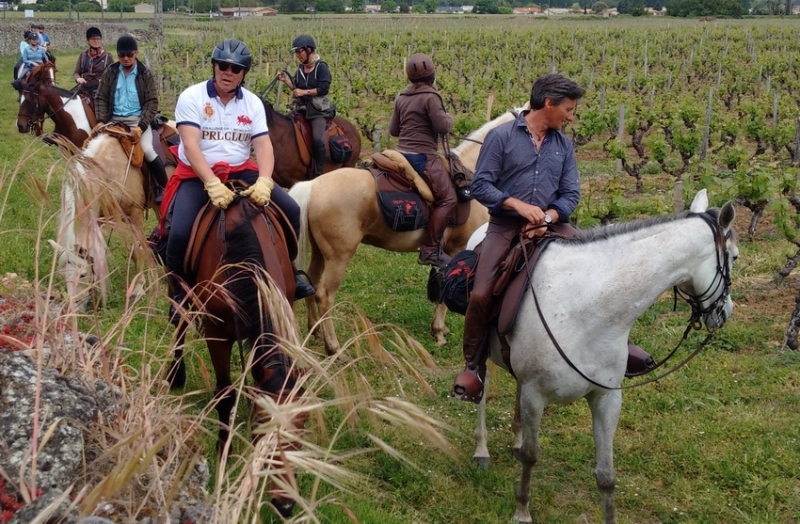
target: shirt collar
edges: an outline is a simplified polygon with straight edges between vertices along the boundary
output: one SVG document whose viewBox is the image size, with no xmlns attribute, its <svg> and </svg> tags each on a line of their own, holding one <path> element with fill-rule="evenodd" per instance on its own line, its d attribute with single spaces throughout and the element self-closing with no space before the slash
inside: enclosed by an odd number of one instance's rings
<svg viewBox="0 0 800 524">
<path fill-rule="evenodd" d="M 206 85 L 207 93 L 210 98 L 217 98 L 218 94 L 214 86 L 214 80 L 213 78 L 208 81 Z M 240 100 L 243 98 L 243 91 L 241 85 L 238 85 L 236 91 L 235 99 Z"/>
<path fill-rule="evenodd" d="M 528 134 L 527 122 L 525 120 L 525 116 L 530 113 L 530 109 L 521 111 L 516 120 L 516 127 L 521 127 Z M 545 138 L 549 136 L 553 130 L 548 128 L 546 132 Z"/>
</svg>

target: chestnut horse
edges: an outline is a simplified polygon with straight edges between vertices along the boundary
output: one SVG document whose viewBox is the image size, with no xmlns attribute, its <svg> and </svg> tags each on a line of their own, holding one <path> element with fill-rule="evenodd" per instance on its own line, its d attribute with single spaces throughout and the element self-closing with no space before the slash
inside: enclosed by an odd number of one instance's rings
<svg viewBox="0 0 800 524">
<path fill-rule="evenodd" d="M 310 330 L 324 314 L 320 327 L 326 350 L 330 354 L 336 353 L 340 347 L 331 318 L 326 314 L 334 304 L 335 295 L 344 277 L 347 266 L 361 243 L 399 252 L 417 252 L 423 237 L 424 229 L 408 232 L 396 232 L 390 229 L 384 220 L 377 201 L 374 177 L 369 170 L 343 168 L 323 175 L 311 181 L 298 183 L 290 191 L 290 195 L 299 203 L 302 218 L 301 245 L 299 260 L 304 261 L 310 249 L 309 275 L 316 288 L 316 294 L 306 300 Z M 489 219 L 488 210 L 473 199 L 469 218 L 463 225 L 446 229 L 443 244 L 444 251 L 451 256 L 463 250 L 472 232 Z M 467 168 L 474 170 L 482 140 L 490 130 L 515 118 L 515 113 L 508 112 L 485 125 L 452 150 Z M 431 324 L 431 333 L 438 345 L 446 344 L 445 336 L 448 332 L 444 322 L 446 306 L 438 303 Z"/>
<path fill-rule="evenodd" d="M 295 183 L 308 180 L 309 166 L 303 163 L 298 146 L 294 123 L 290 117 L 276 111 L 269 102 L 264 101 L 266 116 L 269 129 L 269 136 L 276 152 L 280 152 L 276 159 L 273 176 L 274 180 L 284 187 L 291 188 Z M 350 160 L 344 164 L 334 163 L 325 163 L 324 172 L 328 172 L 343 167 L 354 167 L 359 158 L 361 150 L 361 139 L 358 131 L 352 123 L 342 117 L 336 116 L 333 120 L 345 133 L 353 148 Z"/>
<path fill-rule="evenodd" d="M 21 87 L 27 84 L 29 85 L 39 83 L 43 83 L 49 85 L 55 85 L 55 73 L 57 70 L 54 62 L 50 61 L 46 61 L 34 67 L 22 78 L 20 78 L 12 84 L 20 94 L 18 101 L 22 103 L 25 95 Z"/>
<path fill-rule="evenodd" d="M 95 114 L 86 97 L 78 88 L 68 91 L 58 87 L 41 83 L 24 85 L 23 90 L 23 100 L 20 105 L 17 121 L 17 128 L 20 133 L 42 134 L 42 124 L 48 117 L 52 119 L 55 125 L 54 132 L 65 137 L 78 148 L 82 148 L 92 129 L 96 123 Z"/>
<path fill-rule="evenodd" d="M 236 404 L 236 388 L 232 383 L 230 374 L 233 343 L 246 340 L 251 350 L 248 365 L 258 394 L 268 395 L 278 404 L 297 403 L 303 394 L 302 375 L 280 346 L 282 340 L 292 340 L 286 320 L 293 321 L 290 303 L 294 296 L 295 280 L 283 230 L 272 208 L 257 207 L 249 198 L 239 196 L 238 191 L 234 202 L 225 210 L 219 210 L 208 204 L 199 214 L 195 224 L 197 234 L 187 253 L 187 274 L 195 275 L 194 308 L 198 313 L 216 376 L 215 400 L 220 424 L 217 446 L 219 457 L 224 453 L 230 435 L 231 417 Z M 254 429 L 258 423 L 268 420 L 269 415 L 260 402 L 254 402 L 253 441 L 264 439 L 261 459 L 270 470 L 272 504 L 283 517 L 289 517 L 296 503 L 290 493 L 297 491 L 294 473 L 286 459 L 287 453 L 297 449 L 297 439 L 287 441 L 284 436 L 261 435 Z M 186 377 L 183 349 L 188 323 L 188 314 L 182 316 L 178 323 L 175 360 L 168 376 L 173 387 L 182 387 Z M 306 416 L 302 413 L 288 418 L 279 433 L 297 435 L 304 427 Z"/>
</svg>

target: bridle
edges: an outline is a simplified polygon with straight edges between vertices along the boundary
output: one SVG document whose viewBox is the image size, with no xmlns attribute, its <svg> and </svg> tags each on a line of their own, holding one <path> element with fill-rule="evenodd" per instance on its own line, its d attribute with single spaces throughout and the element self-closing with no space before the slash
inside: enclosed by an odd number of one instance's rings
<svg viewBox="0 0 800 524">
<path fill-rule="evenodd" d="M 49 104 L 42 105 L 39 100 L 41 94 L 39 91 L 35 91 L 26 88 L 21 91 L 30 95 L 35 101 L 34 110 L 33 114 L 20 112 L 18 116 L 24 116 L 28 118 L 28 126 L 30 134 L 38 136 L 41 132 L 43 123 L 47 118 L 51 118 L 58 113 L 66 108 L 66 105 L 80 95 L 80 89 L 73 90 L 65 103 L 63 103 L 61 107 L 49 113 L 47 111 Z M 34 120 L 34 116 L 39 113 L 41 107 L 41 117 Z"/>
<path fill-rule="evenodd" d="M 707 211 L 702 213 L 690 213 L 687 217 L 697 216 L 703 219 L 711 229 L 715 240 L 716 258 L 716 273 L 711 283 L 703 293 L 696 295 L 690 294 L 674 286 L 675 301 L 674 308 L 676 308 L 678 294 L 690 305 L 692 312 L 682 338 L 671 352 L 662 360 L 646 371 L 632 376 L 639 376 L 661 367 L 672 358 L 678 349 L 687 338 L 690 331 L 703 329 L 702 316 L 714 313 L 726 320 L 724 310 L 727 300 L 730 295 L 730 256 L 726 242 L 732 237 L 731 230 L 724 234 L 718 223 L 716 213 Z M 611 387 L 601 384 L 587 376 L 570 360 L 557 341 L 545 319 L 538 300 L 533 284 L 531 269 L 527 264 L 528 255 L 523 237 L 522 248 L 530 285 L 530 289 L 540 319 L 551 341 L 565 362 L 585 380 L 596 386 L 606 390 L 624 390 L 643 386 L 662 379 L 688 364 L 712 339 L 718 328 L 707 328 L 709 333 L 693 352 L 673 368 L 655 377 L 632 385 Z M 701 304 L 718 292 L 722 288 L 716 299 L 704 308 Z M 533 229 L 546 226 L 542 225 L 524 229 L 521 236 Z"/>
</svg>

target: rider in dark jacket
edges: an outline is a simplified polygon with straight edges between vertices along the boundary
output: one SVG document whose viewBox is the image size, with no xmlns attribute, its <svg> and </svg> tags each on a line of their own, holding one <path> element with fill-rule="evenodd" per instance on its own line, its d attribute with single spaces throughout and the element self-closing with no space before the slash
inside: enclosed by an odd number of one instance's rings
<svg viewBox="0 0 800 524">
<path fill-rule="evenodd" d="M 325 161 L 325 132 L 327 120 L 334 116 L 335 111 L 328 97 L 332 77 L 327 63 L 321 60 L 319 56 L 315 51 L 316 45 L 312 37 L 305 35 L 300 35 L 293 41 L 292 48 L 300 62 L 293 78 L 289 78 L 283 71 L 279 73 L 278 78 L 292 90 L 294 101 L 295 110 L 303 114 L 311 125 L 313 137 L 313 147 L 312 154 L 315 164 L 314 178 L 322 174 Z"/>
</svg>

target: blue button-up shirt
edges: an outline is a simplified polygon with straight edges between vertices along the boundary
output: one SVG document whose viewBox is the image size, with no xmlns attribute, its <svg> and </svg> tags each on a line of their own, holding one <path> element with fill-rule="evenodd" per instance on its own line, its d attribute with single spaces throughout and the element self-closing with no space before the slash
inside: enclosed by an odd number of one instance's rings
<svg viewBox="0 0 800 524">
<path fill-rule="evenodd" d="M 519 216 L 515 211 L 503 209 L 502 205 L 505 200 L 512 197 L 545 210 L 553 209 L 558 213 L 560 222 L 566 222 L 577 206 L 580 198 L 580 185 L 575 154 L 571 141 L 562 132 L 550 129 L 547 133 L 538 151 L 529 133 L 524 117 L 526 113 L 521 113 L 514 121 L 501 125 L 489 132 L 480 151 L 471 188 L 472 195 L 490 210 L 492 216 Z"/>
<path fill-rule="evenodd" d="M 35 66 L 33 65 L 44 63 L 47 59 L 45 51 L 40 47 L 34 48 L 30 46 L 24 50 L 22 54 L 22 59 L 25 66 L 28 70 Z"/>
<path fill-rule="evenodd" d="M 135 62 L 133 70 L 126 76 L 121 65 L 117 78 L 117 82 L 115 88 L 113 110 L 115 116 L 141 116 L 142 109 L 135 82 L 138 74 L 138 63 Z"/>
</svg>

